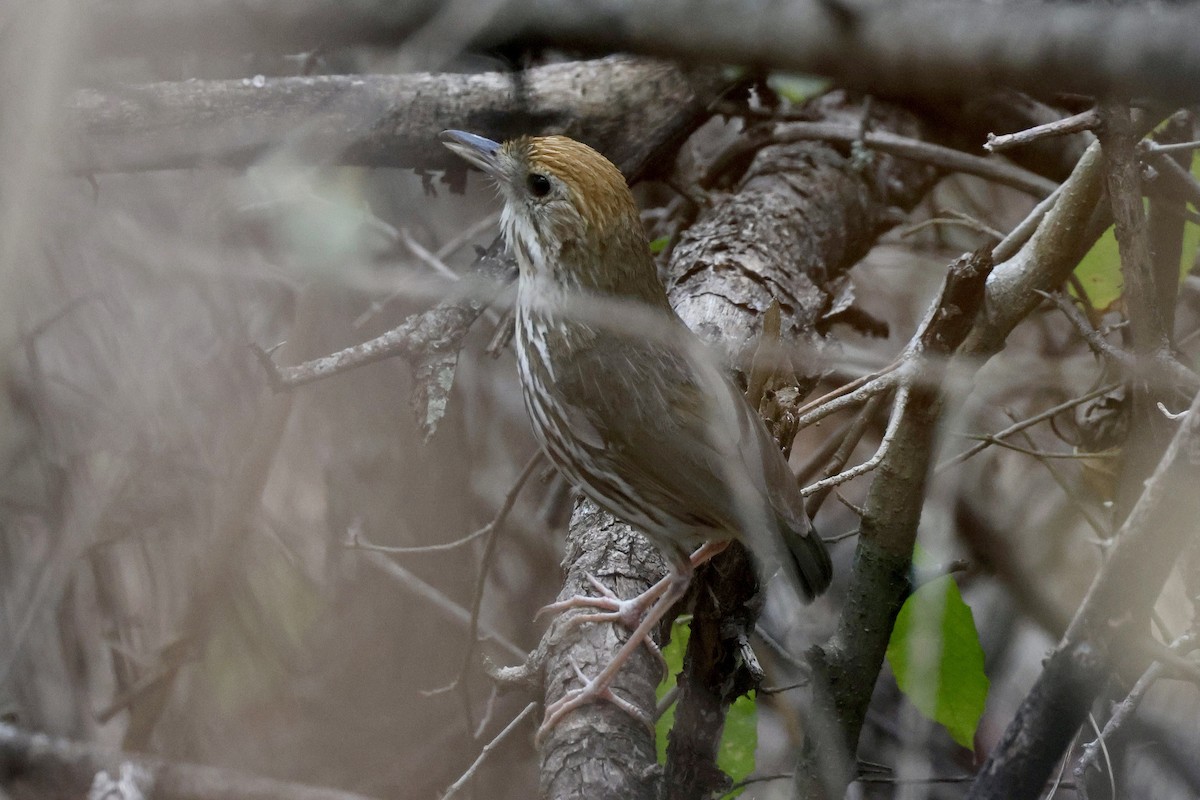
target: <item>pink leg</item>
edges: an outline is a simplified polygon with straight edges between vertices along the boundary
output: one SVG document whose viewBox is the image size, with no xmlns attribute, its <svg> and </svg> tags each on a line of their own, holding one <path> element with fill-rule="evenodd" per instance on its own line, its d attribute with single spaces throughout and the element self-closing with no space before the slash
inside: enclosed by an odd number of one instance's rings
<svg viewBox="0 0 1200 800">
<path fill-rule="evenodd" d="M 694 568 L 721 552 L 728 546 L 728 541 L 707 543 L 696 551 L 684 565 L 673 565 L 669 575 L 638 598 L 625 602 L 634 602 L 652 591 L 658 590 L 656 598 L 634 631 L 605 668 L 593 678 L 586 681 L 576 667 L 577 675 L 584 683 L 583 687 L 569 691 L 546 708 L 544 720 L 538 732 L 539 740 L 570 712 L 599 699 L 606 699 L 642 721 L 653 731 L 654 723 L 632 704 L 611 692 L 609 686 L 621 667 L 641 644 L 649 639 L 651 633 L 671 607 L 684 595 L 690 582 Z"/>
</svg>

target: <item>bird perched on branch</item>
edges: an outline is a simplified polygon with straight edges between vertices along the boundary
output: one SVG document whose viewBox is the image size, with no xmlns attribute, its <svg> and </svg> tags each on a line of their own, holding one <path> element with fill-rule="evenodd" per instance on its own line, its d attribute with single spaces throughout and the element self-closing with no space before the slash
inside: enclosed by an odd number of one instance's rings
<svg viewBox="0 0 1200 800">
<path fill-rule="evenodd" d="M 766 571 L 780 564 L 806 600 L 826 590 L 831 578 L 830 558 L 805 513 L 803 499 L 785 458 L 741 392 L 672 310 L 646 241 L 637 206 L 619 169 L 592 148 L 564 136 L 524 137 L 502 143 L 452 129 L 441 134 L 444 145 L 495 180 L 504 201 L 500 227 L 519 264 L 516 348 L 525 405 L 542 450 L 563 474 L 599 506 L 643 531 L 664 554 L 671 568 L 667 576 L 640 596 L 622 601 L 591 577 L 600 597 L 581 596 L 547 607 L 553 610 L 586 607 L 599 610 L 574 620 L 621 622 L 636 629 L 607 667 L 546 708 L 543 732 L 579 706 L 603 697 L 639 717 L 637 709 L 608 689 L 615 674 L 687 588 L 695 568 L 736 539 L 746 544 Z"/>
</svg>

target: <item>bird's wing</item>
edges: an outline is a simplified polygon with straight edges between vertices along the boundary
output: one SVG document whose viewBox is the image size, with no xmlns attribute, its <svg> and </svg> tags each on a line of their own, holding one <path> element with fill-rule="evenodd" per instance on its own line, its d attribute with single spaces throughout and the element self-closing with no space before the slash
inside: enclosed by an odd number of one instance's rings
<svg viewBox="0 0 1200 800">
<path fill-rule="evenodd" d="M 580 404 L 607 445 L 600 457 L 650 504 L 699 530 L 712 529 L 743 540 L 767 567 L 783 565 L 804 594 L 810 598 L 828 585 L 828 558 L 805 513 L 803 500 L 785 459 L 757 415 L 738 390 L 719 368 L 695 358 L 685 360 L 669 353 L 640 348 L 622 363 L 614 363 L 611 347 L 606 345 L 602 363 L 589 363 L 583 371 L 592 378 L 591 396 Z"/>
<path fill-rule="evenodd" d="M 727 503 L 743 540 L 769 568 L 782 567 L 790 581 L 807 600 L 826 590 L 832 576 L 832 568 L 827 551 L 811 525 L 799 487 L 782 453 L 761 419 L 736 386 L 721 370 L 701 365 L 701 384 L 705 387 L 702 403 L 694 405 L 693 413 L 704 416 L 708 423 L 707 464 L 729 489 Z"/>
</svg>

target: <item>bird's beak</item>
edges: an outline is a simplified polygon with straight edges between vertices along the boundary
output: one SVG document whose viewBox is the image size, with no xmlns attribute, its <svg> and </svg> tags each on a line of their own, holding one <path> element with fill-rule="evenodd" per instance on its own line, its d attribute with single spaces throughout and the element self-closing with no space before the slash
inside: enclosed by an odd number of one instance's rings
<svg viewBox="0 0 1200 800">
<path fill-rule="evenodd" d="M 497 180 L 502 179 L 497 158 L 500 148 L 500 144 L 484 137 L 458 130 L 445 130 L 439 134 L 439 138 L 446 147 L 465 160 Z"/>
</svg>

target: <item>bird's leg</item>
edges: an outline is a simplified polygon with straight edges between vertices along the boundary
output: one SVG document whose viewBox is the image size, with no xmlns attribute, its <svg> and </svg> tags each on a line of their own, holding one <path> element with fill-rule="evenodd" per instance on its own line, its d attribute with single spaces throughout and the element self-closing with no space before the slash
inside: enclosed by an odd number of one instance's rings
<svg viewBox="0 0 1200 800">
<path fill-rule="evenodd" d="M 696 567 L 722 551 L 728 546 L 728 541 L 706 543 L 689 558 L 672 564 L 669 574 L 647 592 L 652 591 L 662 585 L 657 597 L 636 628 L 604 669 L 593 678 L 586 680 L 583 687 L 566 692 L 560 699 L 547 706 L 543 723 L 538 732 L 539 739 L 572 711 L 600 699 L 606 699 L 644 723 L 653 731 L 653 721 L 630 703 L 612 693 L 609 687 L 621 667 L 644 641 L 650 641 L 650 634 L 674 604 L 685 594 Z M 576 668 L 577 676 L 583 679 L 581 672 Z"/>
</svg>

